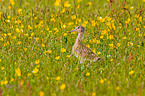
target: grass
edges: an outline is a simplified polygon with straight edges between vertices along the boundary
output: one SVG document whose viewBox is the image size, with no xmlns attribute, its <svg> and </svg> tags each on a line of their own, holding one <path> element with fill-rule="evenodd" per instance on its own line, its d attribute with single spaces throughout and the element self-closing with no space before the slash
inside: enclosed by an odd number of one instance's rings
<svg viewBox="0 0 145 96">
<path fill-rule="evenodd" d="M 0 0 L 0 95 L 7 96 L 47 96 L 75 96 L 73 95 L 82 96 L 100 96 L 104 95 L 111 96 L 135 96 L 145 96 L 145 76 L 144 78 L 145 70 L 145 49 L 144 44 L 145 40 L 145 18 L 144 9 L 145 4 L 144 0 L 135 1 L 129 0 L 113 0 L 112 3 L 106 0 L 75 0 L 73 1 L 69 0 L 63 1 L 56 0 L 55 2 L 52 0 L 21 0 L 23 1 L 13 0 Z M 83 43 L 99 56 L 102 58 L 101 61 L 97 62 L 80 64 L 78 59 L 74 56 L 69 57 L 74 43 L 78 33 L 67 34 L 67 32 L 79 25 L 85 26 L 86 30 L 83 41 Z M 81 68 L 84 64 L 84 69 L 82 71 Z"/>
</svg>

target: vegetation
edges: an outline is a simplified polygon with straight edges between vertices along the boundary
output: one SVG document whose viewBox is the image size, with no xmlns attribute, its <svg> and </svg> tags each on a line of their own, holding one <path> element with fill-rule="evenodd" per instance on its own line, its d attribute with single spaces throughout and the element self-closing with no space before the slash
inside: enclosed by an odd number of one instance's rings
<svg viewBox="0 0 145 96">
<path fill-rule="evenodd" d="M 55 0 L 0 0 L 0 95 L 7 96 L 71 96 L 100 96 L 104 95 L 111 96 L 137 96 L 145 96 L 145 48 L 144 44 L 145 40 L 145 12 L 144 14 L 145 6 L 145 0 Z M 66 34 L 80 24 L 86 28 L 83 43 L 101 58 L 101 60 L 97 62 L 86 62 L 81 65 L 79 61 L 74 55 L 70 56 L 72 48 L 78 33 L 74 32 L 70 34 Z M 81 67 L 84 65 L 84 68 Z"/>
</svg>

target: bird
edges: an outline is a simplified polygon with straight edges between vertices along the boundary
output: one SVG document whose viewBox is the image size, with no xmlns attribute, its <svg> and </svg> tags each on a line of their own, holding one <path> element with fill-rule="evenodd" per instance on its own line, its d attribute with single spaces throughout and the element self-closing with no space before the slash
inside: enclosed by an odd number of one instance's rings
<svg viewBox="0 0 145 96">
<path fill-rule="evenodd" d="M 78 35 L 76 40 L 75 43 L 72 48 L 72 52 L 71 55 L 74 54 L 74 56 L 78 58 L 80 62 L 80 63 L 84 63 L 84 61 L 88 61 L 93 62 L 100 60 L 101 58 L 96 56 L 96 54 L 94 53 L 87 47 L 83 44 L 82 43 L 83 38 L 84 36 L 85 30 L 84 26 L 80 26 L 82 25 L 78 26 L 73 30 L 68 32 L 69 33 L 74 32 L 78 32 Z"/>
</svg>

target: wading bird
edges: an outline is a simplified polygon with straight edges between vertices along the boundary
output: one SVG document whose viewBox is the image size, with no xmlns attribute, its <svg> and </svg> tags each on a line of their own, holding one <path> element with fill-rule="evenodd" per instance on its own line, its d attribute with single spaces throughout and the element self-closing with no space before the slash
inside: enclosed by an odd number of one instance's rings
<svg viewBox="0 0 145 96">
<path fill-rule="evenodd" d="M 78 32 L 78 36 L 76 40 L 74 46 L 73 44 L 72 53 L 73 54 L 80 60 L 80 63 L 84 63 L 82 62 L 87 61 L 93 62 L 101 59 L 99 58 L 101 57 L 98 57 L 88 48 L 83 44 L 82 45 L 82 40 L 85 32 L 85 28 L 82 26 L 77 26 L 75 29 L 67 33 L 75 32 L 74 31 Z"/>
</svg>

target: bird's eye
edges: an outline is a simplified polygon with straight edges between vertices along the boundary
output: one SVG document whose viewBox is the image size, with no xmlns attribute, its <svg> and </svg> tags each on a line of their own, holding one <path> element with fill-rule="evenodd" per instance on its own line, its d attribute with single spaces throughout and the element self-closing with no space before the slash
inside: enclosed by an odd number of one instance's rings
<svg viewBox="0 0 145 96">
<path fill-rule="evenodd" d="M 79 26 L 78 29 L 80 28 Z"/>
</svg>

